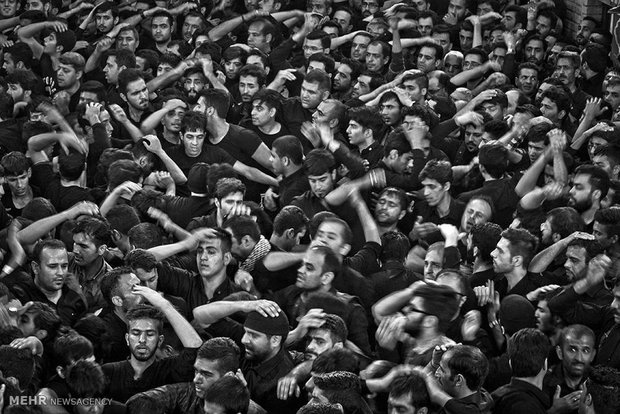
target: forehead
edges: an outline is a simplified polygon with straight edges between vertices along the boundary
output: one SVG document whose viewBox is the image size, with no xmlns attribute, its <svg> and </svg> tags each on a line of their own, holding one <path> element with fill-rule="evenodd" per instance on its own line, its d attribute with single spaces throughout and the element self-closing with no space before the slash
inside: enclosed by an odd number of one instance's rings
<svg viewBox="0 0 620 414">
<path fill-rule="evenodd" d="M 137 91 L 144 89 L 146 85 L 145 81 L 142 79 L 138 79 L 138 80 L 131 82 L 127 85 L 127 88 L 128 92 Z"/>
<path fill-rule="evenodd" d="M 584 334 L 580 336 L 577 336 L 573 333 L 568 333 L 564 338 L 564 345 L 576 345 L 593 347 L 595 342 L 595 338 L 587 334 Z"/>
<path fill-rule="evenodd" d="M 464 60 L 470 62 L 474 61 L 479 63 L 482 62 L 482 57 L 476 54 L 470 54 L 466 56 L 465 56 Z"/>
<path fill-rule="evenodd" d="M 337 235 L 342 236 L 343 230 L 342 224 L 334 222 L 330 221 L 331 222 L 323 222 L 319 227 L 318 231 L 337 234 Z"/>
<path fill-rule="evenodd" d="M 585 260 L 585 256 L 586 250 L 584 247 L 578 246 L 569 246 L 567 249 L 566 254 L 567 258 L 569 256 L 572 258 L 582 259 Z"/>
<path fill-rule="evenodd" d="M 66 249 L 50 248 L 44 248 L 41 252 L 41 260 L 48 260 L 60 258 L 66 260 L 68 255 Z"/>
<path fill-rule="evenodd" d="M 129 330 L 137 329 L 145 331 L 149 331 L 151 330 L 158 331 L 158 321 L 152 319 L 145 318 L 141 319 L 128 320 Z"/>
<path fill-rule="evenodd" d="M 532 39 L 527 42 L 526 47 L 528 46 L 533 47 L 537 47 L 542 48 L 542 41 L 538 39 Z"/>
<path fill-rule="evenodd" d="M 94 246 L 94 240 L 92 236 L 88 234 L 81 232 L 73 234 L 73 238 L 74 242 L 78 243 L 77 242 L 85 244 L 93 244 Z"/>
<path fill-rule="evenodd" d="M 322 265 L 324 261 L 324 256 L 318 253 L 312 249 L 309 249 L 306 253 L 303 260 L 305 264 L 306 263 L 312 264 L 318 267 L 322 266 Z"/>
<path fill-rule="evenodd" d="M 195 361 L 194 365 L 195 369 L 197 369 L 202 371 L 219 372 L 219 365 L 218 361 L 214 360 L 211 360 L 203 358 L 197 358 Z"/>
<path fill-rule="evenodd" d="M 369 44 L 371 40 L 366 36 L 361 36 L 359 35 L 354 37 L 353 42 L 354 43 L 360 44 L 364 44 L 368 45 Z"/>
<path fill-rule="evenodd" d="M 164 16 L 157 16 L 159 17 L 154 17 L 151 24 L 156 25 L 169 24 L 168 18 Z"/>
<path fill-rule="evenodd" d="M 372 44 L 368 46 L 368 52 L 371 53 L 375 53 L 382 52 L 382 48 L 381 45 L 377 44 Z"/>
<path fill-rule="evenodd" d="M 576 184 L 589 184 L 589 177 L 591 177 L 587 174 L 579 174 L 575 176 L 573 181 L 575 185 Z"/>
<path fill-rule="evenodd" d="M 244 76 L 240 76 L 240 82 L 249 83 L 257 83 L 258 81 L 257 77 L 255 76 L 250 75 L 246 75 Z"/>
<path fill-rule="evenodd" d="M 490 216 L 491 212 L 490 206 L 485 202 L 481 200 L 473 200 L 468 203 L 467 208 L 473 211 L 477 212 L 481 212 Z"/>
<path fill-rule="evenodd" d="M 350 19 L 351 17 L 351 15 L 347 12 L 343 10 L 339 10 L 334 13 L 334 18 L 337 19 Z"/>
<path fill-rule="evenodd" d="M 221 247 L 221 242 L 219 239 L 215 238 L 212 238 L 201 241 L 198 246 L 198 247 L 203 249 L 212 248 L 220 249 Z"/>
</svg>

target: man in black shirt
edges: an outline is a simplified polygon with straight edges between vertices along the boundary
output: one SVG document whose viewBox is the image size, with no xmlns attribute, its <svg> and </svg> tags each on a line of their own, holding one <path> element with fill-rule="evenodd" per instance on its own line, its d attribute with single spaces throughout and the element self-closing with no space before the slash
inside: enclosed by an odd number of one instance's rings
<svg viewBox="0 0 620 414">
<path fill-rule="evenodd" d="M 155 291 L 147 287 L 134 285 L 132 294 L 147 300 L 153 306 L 139 306 L 127 312 L 128 331 L 126 338 L 131 354 L 130 359 L 126 361 L 104 364 L 102 368 L 109 381 L 105 395 L 120 401 L 125 401 L 134 394 L 163 384 L 190 381 L 193 377 L 193 365 L 198 347 L 202 344 L 202 340 L 186 319 L 184 319 L 174 306 Z M 164 316 L 170 323 L 185 349 L 175 357 L 157 359 L 157 350 L 163 344 L 164 338 L 161 334 L 163 327 Z"/>
<path fill-rule="evenodd" d="M 495 402 L 494 414 L 520 414 L 524 413 L 535 414 L 544 414 L 551 405 L 548 397 L 542 390 L 543 379 L 548 369 L 547 360 L 551 345 L 546 335 L 539 331 L 531 328 L 526 328 L 516 332 L 508 341 L 508 354 L 512 370 L 512 379 L 510 383 L 496 390 L 492 395 Z"/>
</svg>

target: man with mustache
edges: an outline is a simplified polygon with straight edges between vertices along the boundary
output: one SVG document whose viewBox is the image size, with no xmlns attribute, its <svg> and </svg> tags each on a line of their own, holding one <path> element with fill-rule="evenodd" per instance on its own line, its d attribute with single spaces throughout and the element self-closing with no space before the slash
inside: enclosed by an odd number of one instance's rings
<svg viewBox="0 0 620 414">
<path fill-rule="evenodd" d="M 184 382 L 190 381 L 193 377 L 193 364 L 202 341 L 200 337 L 187 320 L 177 311 L 173 305 L 157 292 L 147 287 L 134 284 L 130 294 L 135 297 L 136 302 L 147 300 L 152 306 L 138 305 L 128 311 L 125 315 L 127 322 L 127 331 L 125 338 L 131 353 L 129 360 L 110 363 L 102 365 L 103 371 L 109 381 L 104 395 L 111 397 L 119 401 L 125 401 L 134 394 L 169 383 Z M 158 358 L 157 352 L 164 342 L 163 329 L 164 319 L 169 322 L 184 348 L 178 355 L 166 358 Z M 131 272 L 129 277 L 137 279 Z"/>
<path fill-rule="evenodd" d="M 569 89 L 572 96 L 572 108 L 570 112 L 571 117 L 576 120 L 579 120 L 584 111 L 587 100 L 592 97 L 577 86 L 577 79 L 580 74 L 582 63 L 580 55 L 574 52 L 563 51 L 559 54 L 556 62 L 554 76 L 558 78 Z"/>
<path fill-rule="evenodd" d="M 574 413 L 582 392 L 581 386 L 588 376 L 590 368 L 596 354 L 596 349 L 595 345 L 596 337 L 591 329 L 583 325 L 569 325 L 563 329 L 559 337 L 559 343 L 555 347 L 557 355 L 561 362 L 549 369 L 543 381 L 543 389 L 554 401 L 556 408 L 564 407 Z"/>
<path fill-rule="evenodd" d="M 3 282 L 21 303 L 33 301 L 45 303 L 53 307 L 65 325 L 72 326 L 86 311 L 86 303 L 83 297 L 69 288 L 65 282 L 68 270 L 68 254 L 64 243 L 56 239 L 40 240 L 35 246 L 32 257 L 31 267 L 34 279 L 21 272 L 15 272 L 4 278 Z"/>
<path fill-rule="evenodd" d="M 261 91 L 265 87 L 266 73 L 259 67 L 255 65 L 247 65 L 242 67 L 239 73 L 239 80 L 237 85 L 239 101 L 233 104 L 227 117 L 227 121 L 239 125 L 247 125 L 251 119 L 251 114 L 253 107 L 253 98 L 256 93 Z"/>
<path fill-rule="evenodd" d="M 616 279 L 615 285 L 613 289 L 613 300 L 610 304 L 603 306 L 595 306 L 582 302 L 583 296 L 589 289 L 602 283 L 612 263 L 611 259 L 605 255 L 599 255 L 589 262 L 586 277 L 578 281 L 570 288 L 564 290 L 559 294 L 549 300 L 548 304 L 550 311 L 561 316 L 566 323 L 585 325 L 598 333 L 597 337 L 598 349 L 592 365 L 602 364 L 612 368 L 620 369 L 620 331 L 619 327 L 620 321 L 620 278 Z"/>
<path fill-rule="evenodd" d="M 601 208 L 601 202 L 605 197 L 609 189 L 610 179 L 607 173 L 599 167 L 588 165 L 582 165 L 576 169 L 573 181 L 573 185 L 569 193 L 570 197 L 568 203 L 569 206 L 575 208 L 581 215 L 586 225 L 586 232 L 592 232 L 594 223 L 594 216 L 597 210 Z"/>
</svg>

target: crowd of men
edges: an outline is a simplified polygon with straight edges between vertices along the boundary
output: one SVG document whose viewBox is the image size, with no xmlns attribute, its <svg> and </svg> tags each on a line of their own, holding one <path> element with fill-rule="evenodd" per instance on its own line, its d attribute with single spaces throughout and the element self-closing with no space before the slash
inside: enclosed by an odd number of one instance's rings
<svg viewBox="0 0 620 414">
<path fill-rule="evenodd" d="M 620 65 L 617 41 L 620 23 L 610 32 L 602 5 L 576 23 L 564 0 L 283 0 L 106 0 L 1 0 L 0 5 L 0 44 L 3 61 L 0 85 L 0 413 L 380 414 L 385 413 L 620 414 Z"/>
</svg>

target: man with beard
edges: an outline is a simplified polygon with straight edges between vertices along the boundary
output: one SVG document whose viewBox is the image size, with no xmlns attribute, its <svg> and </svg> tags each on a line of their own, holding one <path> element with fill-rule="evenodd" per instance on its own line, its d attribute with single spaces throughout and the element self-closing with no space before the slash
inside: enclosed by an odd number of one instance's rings
<svg viewBox="0 0 620 414">
<path fill-rule="evenodd" d="M 104 364 L 102 369 L 108 380 L 108 386 L 103 394 L 119 401 L 125 401 L 136 393 L 169 383 L 173 383 L 190 381 L 193 377 L 193 363 L 202 340 L 188 321 L 175 309 L 173 305 L 157 292 L 147 287 L 134 285 L 130 292 L 139 303 L 145 299 L 153 306 L 138 305 L 126 312 L 127 328 L 126 341 L 131 353 L 129 360 Z M 157 352 L 164 342 L 163 329 L 163 324 L 166 319 L 170 323 L 184 348 L 179 354 L 171 357 L 158 358 Z M 130 274 L 130 277 L 137 279 L 136 275 Z"/>
<path fill-rule="evenodd" d="M 603 208 L 596 211 L 594 218 L 593 235 L 605 251 L 608 256 L 612 258 L 617 258 L 619 255 L 620 246 L 618 242 L 620 238 L 620 208 Z"/>
<path fill-rule="evenodd" d="M 204 16 L 200 12 L 194 11 L 190 11 L 183 19 L 182 29 L 181 31 L 183 40 L 189 44 L 192 42 L 194 33 L 199 30 L 205 31 L 206 26 Z"/>
<path fill-rule="evenodd" d="M 251 117 L 253 98 L 255 94 L 265 87 L 266 75 L 264 71 L 259 67 L 255 65 L 247 65 L 242 67 L 239 73 L 238 90 L 240 101 L 233 104 L 227 117 L 227 121 L 239 125 L 246 125 Z"/>
<path fill-rule="evenodd" d="M 352 91 L 352 88 L 363 69 L 363 65 L 358 61 L 344 57 L 339 63 L 333 78 L 332 91 L 332 98 L 345 101 Z"/>
<path fill-rule="evenodd" d="M 101 280 L 101 287 L 102 293 L 107 303 L 107 306 L 100 316 L 106 325 L 106 333 L 102 339 L 103 347 L 103 354 L 102 359 L 104 363 L 121 361 L 130 356 L 130 350 L 124 336 L 127 332 L 127 312 L 132 308 L 143 302 L 142 298 L 133 294 L 132 288 L 140 284 L 140 279 L 133 273 L 131 268 L 127 267 L 121 267 L 108 271 Z"/>
<path fill-rule="evenodd" d="M 296 397 L 290 398 L 285 402 L 277 398 L 277 387 L 279 379 L 289 373 L 294 366 L 293 361 L 285 346 L 285 341 L 289 333 L 289 322 L 285 313 L 273 302 L 261 300 L 257 301 L 229 302 L 224 306 L 220 303 L 214 303 L 202 306 L 194 309 L 194 316 L 196 321 L 203 326 L 208 326 L 207 332 L 215 336 L 226 336 L 232 339 L 245 350 L 241 365 L 241 370 L 247 382 L 247 386 L 254 401 L 270 413 L 281 412 L 295 412 L 300 405 L 300 400 Z M 236 311 L 241 311 L 248 314 L 243 325 L 226 317 Z M 245 306 L 234 306 L 240 303 Z"/>
<path fill-rule="evenodd" d="M 407 289 L 392 294 L 378 301 L 373 307 L 372 311 L 376 321 L 380 321 L 376 336 L 379 346 L 385 350 L 394 350 L 403 332 L 409 335 L 413 341 L 407 348 L 404 360 L 406 364 L 424 366 L 431 362 L 432 353 L 436 346 L 455 344 L 444 334 L 451 320 L 457 311 L 459 299 L 452 288 L 447 286 L 422 282 L 416 282 Z"/>
<path fill-rule="evenodd" d="M 188 413 L 201 412 L 206 394 L 211 385 L 224 376 L 236 374 L 239 368 L 240 350 L 231 338 L 217 337 L 205 341 L 198 350 L 194 366 L 195 375 L 192 382 L 188 382 L 176 384 L 169 384 L 136 394 L 127 401 L 127 405 L 130 409 L 134 404 L 138 405 L 141 400 L 155 401 L 158 407 L 162 408 L 162 412 L 179 412 Z M 251 400 L 248 414 L 259 414 L 265 412 Z"/>
<path fill-rule="evenodd" d="M 374 212 L 374 217 L 381 235 L 397 230 L 398 224 L 403 218 L 407 212 L 407 208 L 409 203 L 407 195 L 402 189 L 394 187 L 388 187 L 383 189 L 379 195 Z"/>
<path fill-rule="evenodd" d="M 161 54 L 167 53 L 167 47 L 171 40 L 172 32 L 173 17 L 167 10 L 161 9 L 152 14 L 151 27 L 151 31 L 152 37 L 155 43 L 155 50 Z"/>
<path fill-rule="evenodd" d="M 591 364 L 596 356 L 596 337 L 593 331 L 588 327 L 576 324 L 568 326 L 561 331 L 559 341 L 555 348 L 557 355 L 561 362 L 549 369 L 543 381 L 543 389 L 554 402 L 550 412 L 565 410 L 571 412 L 575 412 L 579 404 L 582 391 L 581 387 L 588 376 Z"/>
<path fill-rule="evenodd" d="M 598 167 L 590 165 L 581 165 L 575 171 L 572 187 L 569 192 L 570 196 L 568 203 L 569 206 L 575 208 L 581 215 L 586 225 L 586 231 L 592 233 L 594 222 L 594 216 L 597 210 L 601 208 L 600 204 L 607 194 L 610 183 L 609 177 L 605 171 Z"/>
<path fill-rule="evenodd" d="M 187 111 L 188 107 L 187 103 L 178 95 L 171 94 L 165 97 L 162 101 L 162 107 L 148 116 L 141 124 L 141 131 L 146 134 L 156 134 L 160 140 L 164 150 L 170 153 L 172 148 L 181 144 L 181 130 L 184 124 L 183 120 Z M 190 168 L 186 168 L 184 172 L 186 173 Z M 176 163 L 180 165 L 179 161 L 175 160 Z"/>
<path fill-rule="evenodd" d="M 590 39 L 590 35 L 594 29 L 600 26 L 600 25 L 596 19 L 590 16 L 584 16 L 579 24 L 577 28 L 577 32 L 575 36 L 575 41 L 578 46 L 582 49 L 586 46 Z"/>
<path fill-rule="evenodd" d="M 331 90 L 331 78 L 326 72 L 316 69 L 310 71 L 306 74 L 302 83 L 300 96 L 288 99 L 284 102 L 282 116 L 285 123 L 289 129 L 292 135 L 300 137 L 305 153 L 310 152 L 313 148 L 312 143 L 306 138 L 301 139 L 304 136 L 301 132 L 301 127 L 304 122 L 311 122 L 313 114 L 316 110 L 320 103 L 328 98 Z M 267 88 L 279 91 L 284 84 L 288 77 L 294 77 L 294 74 L 286 71 L 280 71 L 273 82 Z"/>
<path fill-rule="evenodd" d="M 139 129 L 142 122 L 148 118 L 151 114 L 148 88 L 141 72 L 136 69 L 126 69 L 119 73 L 118 78 L 118 91 L 122 100 L 126 103 L 126 111 L 119 107 L 112 106 L 111 109 L 114 115 L 121 127 L 115 129 L 120 129 L 120 140 L 131 142 L 135 141 L 129 131 L 133 127 Z"/>
<path fill-rule="evenodd" d="M 22 272 L 14 272 L 3 279 L 2 283 L 6 285 L 13 294 L 22 303 L 33 301 L 45 303 L 54 308 L 65 325 L 72 326 L 86 311 L 86 303 L 83 297 L 67 286 L 66 281 L 68 266 L 68 254 L 64 243 L 56 239 L 46 239 L 38 242 L 35 246 L 33 251 L 31 267 L 34 279 Z"/>
<path fill-rule="evenodd" d="M 572 95 L 572 109 L 569 111 L 574 120 L 579 120 L 584 111 L 587 101 L 591 96 L 586 93 L 580 88 L 577 87 L 577 77 L 579 76 L 581 68 L 581 58 L 578 53 L 565 51 L 559 54 L 556 62 L 554 74 L 569 90 Z"/>
<path fill-rule="evenodd" d="M 207 79 L 201 67 L 193 67 L 186 70 L 183 77 L 183 88 L 186 94 L 188 102 L 192 106 L 196 104 L 198 100 L 200 92 L 207 86 Z"/>
<path fill-rule="evenodd" d="M 519 65 L 515 79 L 515 85 L 528 97 L 533 100 L 534 96 L 535 97 L 538 86 L 539 78 L 539 73 L 540 69 L 537 65 L 531 62 L 525 62 Z"/>
<path fill-rule="evenodd" d="M 368 324 L 364 309 L 356 297 L 338 291 L 333 286 L 333 282 L 336 277 L 340 277 L 342 264 L 336 253 L 326 246 L 321 246 L 316 243 L 304 253 L 301 265 L 297 271 L 297 279 L 295 285 L 282 289 L 274 294 L 274 299 L 281 307 L 291 321 L 300 321 L 296 328 L 291 331 L 286 343 L 293 343 L 303 338 L 310 327 L 317 327 L 316 320 L 317 316 L 315 311 L 307 309 L 305 303 L 309 301 L 313 293 L 320 292 L 332 295 L 342 302 L 351 323 L 347 328 L 349 332 L 348 337 L 365 355 L 370 355 L 371 350 L 368 335 Z"/>
<path fill-rule="evenodd" d="M 103 70 L 108 87 L 107 91 L 107 102 L 116 104 L 120 104 L 123 102 L 117 90 L 118 88 L 118 79 L 119 75 L 123 70 L 136 67 L 135 55 L 131 52 L 127 50 L 122 49 L 120 50 L 112 50 L 108 51 Z"/>
<path fill-rule="evenodd" d="M 525 229 L 514 229 L 510 228 L 501 233 L 501 238 L 496 247 L 491 253 L 491 257 L 493 261 L 493 268 L 498 280 L 495 284 L 495 290 L 499 292 L 501 298 L 511 294 L 519 295 L 524 297 L 530 292 L 534 290 L 540 286 L 539 276 L 528 272 L 528 267 L 534 255 L 537 243 L 537 239 Z M 475 290 L 478 297 L 479 295 L 478 289 L 484 289 L 484 287 L 480 287 Z"/>
</svg>

